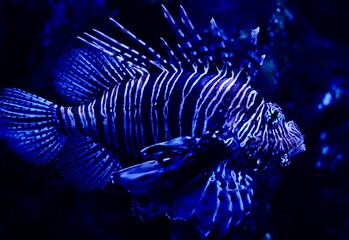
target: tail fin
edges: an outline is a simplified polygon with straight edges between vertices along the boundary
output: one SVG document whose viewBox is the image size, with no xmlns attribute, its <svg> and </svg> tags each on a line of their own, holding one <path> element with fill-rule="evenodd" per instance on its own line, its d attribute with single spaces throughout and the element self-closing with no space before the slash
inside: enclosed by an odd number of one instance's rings
<svg viewBox="0 0 349 240">
<path fill-rule="evenodd" d="M 32 94 L 19 89 L 12 88 L 10 89 L 3 89 L 0 95 L 0 124 L 4 131 L 4 134 L 10 145 L 22 158 L 31 162 L 37 165 L 46 163 L 53 159 L 62 147 L 65 141 L 64 137 L 60 132 L 56 117 L 56 105 L 51 102 Z"/>
</svg>

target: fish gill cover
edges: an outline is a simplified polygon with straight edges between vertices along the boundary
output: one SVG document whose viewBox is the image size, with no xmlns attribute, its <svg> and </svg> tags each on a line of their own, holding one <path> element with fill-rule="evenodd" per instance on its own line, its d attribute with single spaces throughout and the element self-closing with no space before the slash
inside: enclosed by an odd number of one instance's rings
<svg viewBox="0 0 349 240">
<path fill-rule="evenodd" d="M 260 26 L 257 57 L 266 54 L 262 67 L 256 77 L 251 77 L 251 84 L 268 101 L 277 102 L 283 109 L 287 118 L 294 118 L 306 135 L 307 152 L 294 159 L 289 168 L 283 169 L 277 167 L 253 176 L 253 182 L 246 180 L 254 190 L 251 211 L 238 226 L 232 227 L 221 239 L 299 239 L 317 236 L 330 239 L 347 239 L 348 208 L 344 203 L 348 201 L 347 174 L 348 170 L 346 145 L 348 97 L 347 87 L 347 61 L 344 61 L 346 48 L 340 45 L 334 30 L 330 41 L 325 32 L 311 21 L 313 16 L 304 11 L 298 3 L 287 3 L 283 1 L 268 1 L 262 4 L 257 1 L 241 1 L 199 2 L 202 7 L 197 8 L 198 1 L 189 1 L 183 3 L 196 28 L 204 31 L 203 38 L 210 29 L 209 20 L 214 17 L 218 26 L 223 29 L 224 40 L 228 41 L 232 39 L 249 40 L 252 29 Z M 146 236 L 153 239 L 193 239 L 200 235 L 195 230 L 195 222 L 170 221 L 164 217 L 140 224 L 132 215 L 132 209 L 137 209 L 137 204 L 145 202 L 139 200 L 131 207 L 132 198 L 116 184 L 108 185 L 104 189 L 85 192 L 66 185 L 51 165 L 38 168 L 26 165 L 7 149 L 3 147 L 6 154 L 2 162 L 2 188 L 4 195 L 2 233 L 5 239 L 16 236 L 18 229 L 25 230 L 29 235 L 42 238 L 71 239 L 82 237 L 89 239 L 132 239 Z M 65 102 L 54 95 L 52 70 L 56 65 L 57 59 L 71 48 L 84 45 L 74 40 L 75 36 L 94 27 L 124 43 L 133 46 L 129 39 L 124 39 L 109 26 L 106 20 L 110 15 L 166 57 L 166 53 L 157 37 L 162 36 L 172 46 L 177 42 L 160 14 L 160 2 L 135 2 L 142 7 L 136 8 L 127 2 L 89 1 L 82 5 L 72 1 L 48 1 L 43 5 L 35 1 L 31 4 L 17 2 L 6 4 L 7 20 L 15 17 L 16 21 L 2 21 L 5 35 L 2 43 L 4 66 L 16 66 L 13 71 L 8 67 L 4 67 L 4 87 L 20 87 L 60 104 Z M 158 154 L 160 149 L 183 152 L 182 143 L 187 147 L 196 142 L 186 138 L 178 138 L 147 149 L 146 154 Z M 179 3 L 168 1 L 166 5 L 177 22 Z M 144 174 L 131 164 L 122 174 L 131 178 L 133 173 Z M 68 157 L 76 154 L 74 147 L 79 148 L 78 141 L 65 151 Z M 220 164 L 214 171 L 217 176 L 230 164 Z M 154 167 L 149 160 L 147 165 L 138 165 L 142 171 Z M 278 111 L 272 110 L 270 115 L 278 119 Z M 143 196 L 142 192 L 136 191 L 136 197 Z M 181 173 L 185 180 L 191 175 Z M 130 188 L 129 182 L 127 177 L 124 183 Z M 11 37 L 17 41 L 3 41 Z M 29 18 L 34 24 L 27 24 Z"/>
</svg>

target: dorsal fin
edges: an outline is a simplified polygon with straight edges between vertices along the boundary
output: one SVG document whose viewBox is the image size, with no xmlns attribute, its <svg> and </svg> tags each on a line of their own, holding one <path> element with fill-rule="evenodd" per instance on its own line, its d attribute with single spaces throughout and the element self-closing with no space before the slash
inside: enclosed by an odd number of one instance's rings
<svg viewBox="0 0 349 240">
<path fill-rule="evenodd" d="M 93 100 L 100 95 L 104 91 L 115 85 L 133 78 L 136 72 L 129 71 L 131 70 L 117 59 L 104 52 L 93 49 L 73 49 L 62 57 L 59 61 L 54 73 L 56 78 L 55 83 L 57 92 L 63 97 L 63 99 L 69 103 L 75 104 L 79 104 Z"/>
<path fill-rule="evenodd" d="M 85 33 L 86 39 L 80 37 L 78 38 L 82 40 L 90 45 L 107 53 L 112 56 L 115 56 L 118 60 L 127 64 L 128 65 L 143 67 L 144 71 L 147 68 L 160 65 L 154 60 L 134 49 L 133 49 L 126 45 L 95 29 L 93 29 L 96 36 L 91 34 Z M 142 42 L 140 44 L 144 46 L 142 43 L 144 41 L 138 40 Z M 159 53 L 154 55 L 159 56 Z M 137 39 L 132 33 L 135 39 Z M 149 48 L 146 44 L 146 48 Z M 156 51 L 152 49 L 152 51 Z M 164 63 L 166 62 L 161 62 Z"/>
<path fill-rule="evenodd" d="M 180 65 L 188 64 L 190 67 L 194 65 L 207 68 L 212 59 L 209 50 L 199 34 L 195 29 L 187 14 L 182 6 L 180 6 L 180 10 L 181 22 L 177 23 L 168 11 L 165 6 L 162 5 L 164 16 L 170 24 L 174 32 L 178 38 L 178 41 L 176 50 L 171 48 L 164 39 L 160 38 L 167 51 L 169 56 L 169 60 L 165 59 L 161 55 L 139 38 L 129 31 L 114 19 L 110 19 L 115 26 L 140 46 L 147 55 L 140 52 L 125 45 L 106 35 L 101 32 L 94 30 L 97 36 L 93 36 L 86 33 L 87 39 L 80 38 L 84 41 L 93 46 L 111 54 L 119 54 L 122 58 L 130 63 L 137 65 L 141 65 L 147 68 L 154 66 L 161 68 L 167 67 L 169 65 Z"/>
<path fill-rule="evenodd" d="M 185 60 L 185 62 L 199 67 L 215 67 L 211 70 L 222 69 L 226 67 L 232 70 L 240 71 L 242 68 L 246 68 L 246 74 L 248 75 L 255 74 L 263 62 L 265 55 L 259 56 L 256 49 L 259 27 L 251 31 L 250 39 L 241 36 L 231 37 L 226 36 L 223 32 L 217 25 L 214 19 L 211 20 L 210 25 L 210 29 L 205 35 L 201 36 L 195 29 L 187 14 L 182 6 L 180 6 L 180 21 L 175 21 L 172 16 L 166 8 L 167 7 L 162 6 L 165 17 L 176 35 L 178 40 L 177 48 L 178 54 L 168 46 L 165 46 L 170 56 L 179 56 L 179 58 Z M 175 52 L 173 54 L 169 52 L 169 51 Z"/>
<path fill-rule="evenodd" d="M 188 40 L 188 38 L 185 33 L 173 18 L 164 5 L 162 5 L 163 12 L 165 17 L 172 28 L 178 39 L 177 49 L 182 53 L 178 56 L 181 56 L 184 61 L 191 65 L 195 63 L 195 59 L 194 55 L 195 55 L 194 51 L 195 51 L 192 47 L 191 43 Z"/>
<path fill-rule="evenodd" d="M 229 66 L 233 65 L 232 64 L 232 62 L 228 59 L 233 57 L 233 53 L 232 52 L 228 52 L 227 44 L 224 38 L 220 28 L 219 29 L 216 23 L 216 22 L 213 17 L 210 22 L 210 31 L 212 35 L 212 44 L 211 48 L 214 49 L 214 50 L 217 55 L 212 54 L 212 56 L 216 56 L 214 58 L 218 65 L 225 63 Z"/>
<path fill-rule="evenodd" d="M 94 29 L 95 36 L 91 34 L 85 33 L 87 39 L 79 37 L 82 40 L 88 44 L 98 49 L 118 58 L 118 60 L 129 66 L 141 69 L 143 71 L 148 71 L 150 68 L 155 67 L 162 69 L 164 65 L 168 65 L 168 61 L 165 59 L 157 52 L 151 47 L 124 27 L 114 19 L 110 18 L 114 26 L 115 26 L 130 38 L 137 44 L 141 46 L 140 50 L 144 51 L 146 53 L 143 53 L 124 44 L 99 31 Z M 145 55 L 148 54 L 149 56 Z"/>
<path fill-rule="evenodd" d="M 74 50 L 63 59 L 60 69 L 56 74 L 57 78 L 57 90 L 64 96 L 66 100 L 72 103 L 78 103 L 90 101 L 110 87 L 116 84 L 130 80 L 155 71 L 183 68 L 189 68 L 194 70 L 215 71 L 229 70 L 239 72 L 243 69 L 248 78 L 256 73 L 262 63 L 265 56 L 260 56 L 256 50 L 257 38 L 259 28 L 252 30 L 250 39 L 241 36 L 227 37 L 212 18 L 209 30 L 201 36 L 194 27 L 183 7 L 180 7 L 180 21 L 176 21 L 166 8 L 162 6 L 164 14 L 177 38 L 176 48 L 172 48 L 163 38 L 160 39 L 168 54 L 168 58 L 164 58 L 155 50 L 112 18 L 112 23 L 129 38 L 140 47 L 134 48 L 122 43 L 99 31 L 94 29 L 92 34 L 86 33 L 84 37 L 78 37 L 83 41 L 93 47 L 96 51 L 84 50 Z"/>
<path fill-rule="evenodd" d="M 259 27 L 251 31 L 250 39 L 242 36 L 230 37 L 226 36 L 223 32 L 217 25 L 213 18 L 210 22 L 210 30 L 205 32 L 205 34 L 201 36 L 196 30 L 193 25 L 183 7 L 180 5 L 180 21 L 176 21 L 169 12 L 166 7 L 162 6 L 165 17 L 169 23 L 173 31 L 177 35 L 178 42 L 176 51 L 170 48 L 167 43 L 166 48 L 170 56 L 177 56 L 186 63 L 199 67 L 213 67 L 212 70 L 221 69 L 228 67 L 229 70 L 239 71 L 243 68 L 246 68 L 246 75 L 253 75 L 260 67 L 264 59 L 265 55 L 259 56 L 256 48 L 257 42 L 257 38 L 259 31 Z"/>
<path fill-rule="evenodd" d="M 186 63 L 200 67 L 209 68 L 210 59 L 210 55 L 206 46 L 203 41 L 201 36 L 195 29 L 187 14 L 182 6 L 180 6 L 180 16 L 181 22 L 177 23 L 169 12 L 163 4 L 162 7 L 165 17 L 172 28 L 178 39 L 177 50 L 182 54 L 179 54 Z"/>
</svg>

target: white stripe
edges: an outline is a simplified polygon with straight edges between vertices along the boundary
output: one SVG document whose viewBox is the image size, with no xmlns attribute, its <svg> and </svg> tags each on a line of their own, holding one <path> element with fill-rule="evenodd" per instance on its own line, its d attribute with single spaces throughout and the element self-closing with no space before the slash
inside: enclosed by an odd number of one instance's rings
<svg viewBox="0 0 349 240">
<path fill-rule="evenodd" d="M 226 73 L 222 75 L 222 71 L 218 70 L 218 72 L 216 76 L 214 77 L 207 83 L 205 85 L 201 91 L 199 98 L 196 103 L 194 117 L 193 115 L 192 128 L 192 136 L 196 135 L 195 134 L 196 129 L 197 125 L 197 121 L 202 108 L 206 102 L 209 97 L 211 97 L 211 94 L 212 92 L 220 81 L 224 78 Z M 205 92 L 209 87 L 211 84 L 212 83 L 213 83 L 210 89 L 206 92 Z"/>
<path fill-rule="evenodd" d="M 128 108 L 127 106 L 128 112 L 129 126 L 127 126 L 129 129 L 129 137 L 133 154 L 134 156 L 137 155 L 137 151 L 135 147 L 135 145 L 133 141 L 133 131 L 135 124 L 134 120 L 132 116 L 133 110 L 134 112 L 135 107 L 133 104 L 132 98 L 132 94 L 134 87 L 134 80 L 127 82 L 130 84 L 129 91 L 125 93 L 129 94 L 128 95 Z"/>
<path fill-rule="evenodd" d="M 187 87 L 187 86 L 190 82 L 193 77 L 197 72 L 197 68 L 194 68 L 194 72 L 190 75 L 186 81 L 184 86 L 182 90 L 182 98 L 179 111 L 179 123 L 180 135 L 182 135 L 182 115 L 183 109 L 186 99 L 190 93 L 191 91 L 201 78 L 206 74 L 205 72 L 203 73 L 198 77 L 195 79 L 194 77 L 194 81 L 191 86 L 191 87 L 187 93 L 185 95 L 185 91 Z"/>
<path fill-rule="evenodd" d="M 78 110 L 82 125 L 83 130 L 86 135 L 88 132 L 88 124 L 85 114 L 85 106 L 87 105 L 83 104 L 85 105 L 79 106 Z"/>
<path fill-rule="evenodd" d="M 102 122 L 104 130 L 105 139 L 108 141 L 110 140 L 109 132 L 108 119 L 109 117 L 107 111 L 107 104 L 109 96 L 109 91 L 107 91 L 102 95 L 101 99 L 101 103 L 100 106 L 101 107 L 100 111 L 102 116 L 103 116 L 103 122 Z"/>
<path fill-rule="evenodd" d="M 128 135 L 128 131 L 130 127 L 128 123 L 127 122 L 127 114 L 129 110 L 127 108 L 127 94 L 129 86 L 129 82 L 127 82 L 125 86 L 125 89 L 123 95 L 124 95 L 123 102 L 123 121 L 124 135 L 124 139 L 126 148 L 126 152 L 130 152 L 128 141 L 129 139 Z"/>
<path fill-rule="evenodd" d="M 169 70 L 164 68 L 163 71 L 165 72 L 165 76 L 160 79 L 160 83 L 158 85 L 158 90 L 155 98 L 155 102 L 158 102 L 160 94 L 160 93 L 162 90 L 164 82 L 166 82 L 168 83 L 173 76 L 173 73 L 169 78 Z M 167 125 L 167 116 L 166 116 L 163 114 L 160 113 L 162 113 L 159 107 L 161 107 L 158 105 L 156 109 L 156 114 L 158 115 L 159 113 L 161 118 L 162 116 L 163 118 L 163 124 L 160 126 L 161 125 L 157 122 L 156 124 L 157 130 L 158 135 L 159 133 L 159 127 L 161 127 L 163 130 L 164 128 L 164 134 L 163 139 L 167 139 L 167 133 L 166 129 Z M 159 121 L 158 120 L 158 116 L 156 116 L 156 121 Z M 165 91 L 167 86 L 167 84 L 165 87 Z M 160 136 L 157 136 L 157 140 L 159 137 Z M 165 92 L 162 94 L 165 95 Z M 164 100 L 163 102 L 165 102 Z"/>
<path fill-rule="evenodd" d="M 168 105 L 171 95 L 172 89 L 173 91 L 174 86 L 177 82 L 183 71 L 179 71 L 175 68 L 173 69 L 175 70 L 173 73 L 169 78 L 166 83 L 165 90 L 163 95 L 164 101 L 163 114 L 164 118 L 164 122 L 165 138 L 163 139 L 171 139 L 171 135 L 169 130 L 168 121 Z M 171 92 L 168 92 L 170 83 L 172 83 L 172 85 L 170 91 Z M 177 73 L 177 77 L 175 79 L 175 77 Z M 173 84 L 172 82 L 173 79 Z"/>
<path fill-rule="evenodd" d="M 261 121 L 256 121 L 259 123 L 256 125 L 252 125 L 253 120 L 255 120 L 255 116 L 258 114 L 259 115 L 258 118 L 262 114 L 264 107 L 263 101 L 257 108 L 256 110 L 250 118 L 250 119 L 245 122 L 242 126 L 237 135 L 241 142 L 245 145 L 248 139 L 249 139 L 248 136 L 255 136 L 255 134 L 259 131 L 260 127 Z M 242 139 L 243 135 L 245 135 L 245 130 L 243 133 L 242 131 L 243 129 L 250 130 L 245 138 L 246 139 Z M 254 130 L 254 134 L 252 133 Z"/>
<path fill-rule="evenodd" d="M 145 79 L 142 79 L 141 84 L 142 84 L 140 90 L 138 87 L 137 90 L 137 94 L 138 92 L 140 93 L 140 97 L 138 107 L 138 117 L 140 121 L 141 125 L 140 126 L 140 135 L 142 138 L 142 147 L 145 147 L 145 143 L 144 139 L 145 139 L 144 131 L 142 117 L 142 107 L 149 107 L 143 103 L 144 98 L 143 97 L 146 86 L 148 84 L 150 77 L 150 76 L 149 72 L 146 71 L 147 74 Z"/>
<path fill-rule="evenodd" d="M 60 110 L 62 116 L 62 120 L 64 124 L 64 129 L 65 129 L 67 133 L 69 133 L 68 130 L 68 126 L 67 122 L 68 122 L 66 117 L 64 109 L 66 109 L 62 106 L 61 105 Z"/>
<path fill-rule="evenodd" d="M 254 117 L 258 112 L 258 108 L 262 106 L 262 103 L 261 103 L 256 110 L 250 117 L 249 119 L 248 119 L 242 124 L 240 129 L 239 130 L 237 135 L 240 140 L 242 139 L 242 135 L 243 137 L 245 130 L 243 133 L 242 130 L 246 129 L 246 130 L 250 129 L 250 125 L 252 124 L 252 119 L 253 121 Z M 253 96 L 256 97 L 257 93 L 253 90 L 252 90 L 247 97 L 248 99 L 246 103 L 248 105 L 249 105 L 248 101 L 253 98 L 254 100 Z M 246 106 L 246 110 L 249 110 L 250 107 Z M 242 117 L 247 113 L 245 112 L 244 112 Z"/>
<path fill-rule="evenodd" d="M 156 143 L 158 142 L 158 129 L 159 125 L 158 121 L 157 104 L 157 100 L 163 80 L 166 79 L 167 74 L 168 76 L 168 71 L 162 71 L 156 79 L 153 85 L 151 98 L 150 101 L 150 115 L 153 138 Z M 155 92 L 157 89 L 158 93 L 156 95 Z M 154 120 L 153 113 L 155 116 L 155 122 Z M 158 81 L 160 81 L 160 84 L 158 84 Z M 154 100 L 154 98 L 155 94 L 156 96 Z"/>
<path fill-rule="evenodd" d="M 90 123 L 93 137 L 94 136 L 98 136 L 98 133 L 96 123 L 96 117 L 94 111 L 96 100 L 93 101 L 93 102 L 88 105 L 88 112 L 90 119 Z"/>
<path fill-rule="evenodd" d="M 225 96 L 232 88 L 235 84 L 240 74 L 240 71 L 235 77 L 234 74 L 233 74 L 231 78 L 227 78 L 227 80 L 222 83 L 220 87 L 216 93 L 215 97 L 211 99 L 211 100 L 206 109 L 205 114 L 204 128 L 202 129 L 206 130 L 207 124 L 208 122 L 212 117 L 215 114 L 216 110 L 223 100 Z M 213 105 L 213 107 L 209 116 L 208 115 L 209 110 L 211 105 Z M 225 72 L 225 74 L 226 76 L 227 72 Z M 228 86 L 226 86 L 224 85 L 228 84 Z M 223 91 L 223 93 L 220 92 Z"/>
<path fill-rule="evenodd" d="M 173 89 L 174 89 L 178 81 L 182 75 L 183 71 L 183 70 L 180 66 L 179 71 L 175 68 L 174 67 L 175 71 L 172 78 L 170 78 L 166 85 L 164 96 L 165 103 L 164 104 L 163 113 L 165 117 L 166 121 L 165 122 L 165 130 L 170 138 L 171 138 L 170 133 L 168 126 L 168 120 L 167 122 L 168 116 L 168 105 L 170 100 L 172 96 Z M 175 77 L 174 77 L 177 72 L 178 74 L 175 79 Z M 171 87 L 169 89 L 169 87 L 171 83 Z M 173 78 L 173 83 L 172 81 Z"/>
<path fill-rule="evenodd" d="M 72 131 L 71 134 L 75 134 L 73 133 L 76 132 L 76 129 L 74 116 L 72 112 L 72 107 L 68 107 L 67 109 L 67 113 L 69 121 L 69 123 L 71 127 Z"/>
<path fill-rule="evenodd" d="M 139 91 L 140 87 L 143 82 L 143 79 L 147 73 L 143 68 L 135 68 L 136 71 L 140 74 L 135 81 L 137 81 L 137 83 L 135 87 L 135 92 L 134 103 L 133 101 L 134 108 L 133 119 L 135 123 L 135 127 L 136 141 L 137 146 L 136 147 L 137 151 L 142 150 L 140 149 L 144 148 L 144 144 L 141 143 L 142 138 L 141 134 L 143 134 L 142 123 L 139 112 L 141 108 L 141 106 L 139 96 Z"/>
<path fill-rule="evenodd" d="M 110 127 L 112 128 L 111 143 L 113 143 L 114 146 L 119 146 L 119 135 L 117 131 L 117 119 L 118 119 L 122 120 L 120 118 L 116 118 L 118 117 L 117 108 L 117 99 L 119 95 L 119 86 L 121 85 L 116 85 L 118 86 L 114 87 L 111 95 L 110 102 L 110 107 L 112 114 L 111 113 L 112 122 Z M 121 150 L 120 148 L 119 150 Z"/>
</svg>

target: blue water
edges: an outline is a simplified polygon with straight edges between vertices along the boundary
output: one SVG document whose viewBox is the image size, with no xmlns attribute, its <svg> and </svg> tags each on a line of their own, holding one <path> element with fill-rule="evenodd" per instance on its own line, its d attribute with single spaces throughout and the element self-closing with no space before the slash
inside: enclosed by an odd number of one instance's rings
<svg viewBox="0 0 349 240">
<path fill-rule="evenodd" d="M 250 216 L 236 229 L 232 229 L 225 239 L 349 239 L 349 59 L 349 34 L 346 30 L 349 17 L 341 1 L 271 1 L 241 0 L 201 1 L 197 0 L 175 1 L 168 0 L 136 1 L 89 0 L 84 2 L 71 0 L 29 1 L 9 1 L 0 4 L 0 49 L 1 87 L 19 87 L 57 102 L 63 102 L 54 93 L 52 69 L 60 56 L 71 48 L 82 46 L 75 36 L 96 28 L 112 35 L 118 34 L 107 19 L 112 16 L 155 48 L 161 48 L 160 35 L 171 40 L 169 28 L 161 13 L 160 3 L 165 3 L 171 12 L 176 12 L 178 4 L 183 4 L 196 26 L 202 29 L 208 28 L 211 17 L 215 17 L 217 24 L 228 32 L 242 35 L 257 26 L 261 28 L 259 46 L 268 55 L 262 68 L 253 84 L 267 100 L 277 102 L 284 110 L 287 118 L 295 120 L 304 133 L 307 151 L 294 159 L 288 168 L 277 168 L 256 179 L 254 206 Z M 164 217 L 143 224 L 132 216 L 131 198 L 124 189 L 116 185 L 93 192 L 83 192 L 65 183 L 55 170 L 54 166 L 35 167 L 19 159 L 1 143 L 0 176 L 1 199 L 0 210 L 0 239 L 15 239 L 23 232 L 30 238 L 60 239 L 192 239 L 196 236 L 190 223 L 171 222 Z"/>
</svg>

